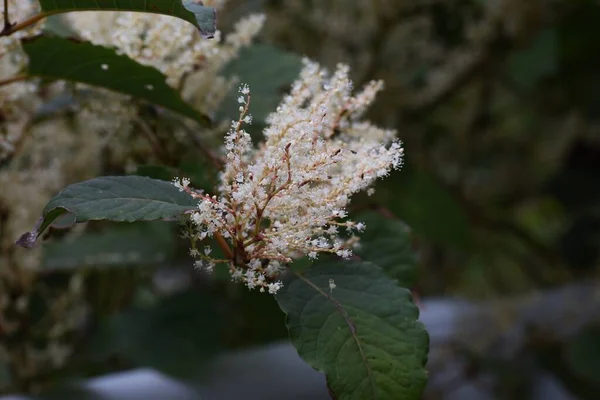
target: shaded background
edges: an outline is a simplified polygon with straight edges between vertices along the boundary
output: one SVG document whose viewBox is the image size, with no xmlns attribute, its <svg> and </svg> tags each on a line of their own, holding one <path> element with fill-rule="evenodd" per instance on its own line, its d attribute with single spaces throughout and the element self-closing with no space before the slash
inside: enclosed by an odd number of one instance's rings
<svg viewBox="0 0 600 400">
<path fill-rule="evenodd" d="M 411 227 L 411 244 L 418 253 L 419 271 L 404 271 L 401 277 L 421 299 L 422 318 L 431 333 L 430 382 L 425 399 L 597 399 L 600 388 L 600 183 L 600 3 L 590 0 L 410 0 L 292 0 L 232 1 L 218 19 L 225 33 L 239 17 L 253 11 L 267 12 L 267 23 L 258 44 L 244 51 L 224 72 L 250 84 L 253 91 L 255 120 L 274 108 L 299 70 L 299 55 L 306 55 L 332 68 L 339 62 L 350 64 L 357 88 L 372 79 L 385 79 L 386 86 L 369 115 L 375 123 L 397 129 L 406 151 L 405 168 L 378 184 L 375 196 L 355 199 L 353 212 L 369 208 L 399 219 Z M 315 398 L 326 393 L 319 375 L 307 370 L 285 343 L 257 353 L 241 353 L 223 358 L 217 355 L 286 338 L 281 316 L 271 298 L 237 289 L 189 271 L 184 248 L 164 225 L 122 228 L 124 240 L 113 233 L 104 237 L 99 223 L 98 236 L 66 247 L 48 247 L 46 285 L 65 286 L 65 273 L 54 271 L 66 261 L 99 249 L 99 241 L 112 251 L 128 242 L 149 259 L 120 262 L 130 267 L 97 269 L 86 276 L 87 300 L 96 315 L 82 330 L 64 338 L 77 349 L 66 367 L 15 381 L 7 367 L 8 391 L 38 392 L 72 378 L 84 378 L 136 367 L 151 367 L 194 386 L 189 398 L 269 398 Z M 206 389 L 220 380 L 242 390 L 236 393 Z M 158 265 L 166 259 L 182 268 L 149 269 L 138 266 Z M 236 109 L 234 96 L 226 101 L 220 112 L 226 116 Z M 265 392 L 248 393 L 249 378 Z M 159 296 L 177 292 L 163 302 Z M 258 138 L 260 122 L 252 125 Z M 155 175 L 159 172 L 147 169 L 142 174 Z M 202 295 L 188 289 L 202 287 Z M 272 371 L 264 365 L 281 366 Z M 35 306 L 45 308 L 42 299 Z"/>
</svg>

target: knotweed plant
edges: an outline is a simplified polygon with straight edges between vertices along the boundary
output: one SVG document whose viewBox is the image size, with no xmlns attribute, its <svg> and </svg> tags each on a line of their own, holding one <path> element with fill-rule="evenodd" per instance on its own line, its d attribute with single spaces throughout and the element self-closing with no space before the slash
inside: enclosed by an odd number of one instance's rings
<svg viewBox="0 0 600 400">
<path fill-rule="evenodd" d="M 50 0 L 24 3 L 13 0 L 3 2 L 17 12 L 34 14 L 15 24 L 6 9 L 0 38 L 13 47 L 0 55 L 2 61 L 13 60 L 13 70 L 0 69 L 0 103 L 8 112 L 1 116 L 0 182 L 13 189 L 0 192 L 0 290 L 0 323 L 0 365 L 9 364 L 15 383 L 0 390 L 19 390 L 38 376 L 68 363 L 73 349 L 68 337 L 100 337 L 99 342 L 116 345 L 98 358 L 124 360 L 118 365 L 147 366 L 175 373 L 192 358 L 197 364 L 196 337 L 211 353 L 232 338 L 258 336 L 260 344 L 273 336 L 263 330 L 285 326 L 301 357 L 327 376 L 328 390 L 339 399 L 419 399 L 426 380 L 427 337 L 408 291 L 397 284 L 397 259 L 413 266 L 407 228 L 396 220 L 390 234 L 403 245 L 385 249 L 381 258 L 377 242 L 361 240 L 372 230 L 385 230 L 385 223 L 350 213 L 350 202 L 359 191 L 371 196 L 375 181 L 402 167 L 403 150 L 394 130 L 380 128 L 364 117 L 384 83 L 375 79 L 355 92 L 347 65 L 340 64 L 331 73 L 317 63 L 294 55 L 280 56 L 298 78 L 272 90 L 281 102 L 265 119 L 264 112 L 253 122 L 252 112 L 263 90 L 243 84 L 235 94 L 234 79 L 221 77 L 221 72 L 268 22 L 260 14 L 243 18 L 228 36 L 216 31 L 215 12 L 225 1 L 159 0 L 118 2 Z M 187 251 L 177 252 L 170 227 L 153 237 L 151 220 L 179 221 L 198 274 L 192 274 Z M 44 272 L 70 275 L 68 296 L 53 298 L 36 285 L 44 279 L 40 264 L 46 266 Z M 86 288 L 106 283 L 90 267 L 110 266 L 120 279 L 110 281 L 108 312 Z M 69 38 L 46 34 L 36 24 L 49 15 L 68 13 Z M 184 292 L 161 288 L 160 271 L 170 271 L 185 257 Z M 225 112 L 219 105 L 237 99 L 236 119 L 225 125 L 216 118 Z M 53 316 L 40 318 L 28 304 L 38 292 Z M 35 227 L 12 243 L 14 231 L 25 217 Z M 55 94 L 69 94 L 67 112 L 57 107 Z M 11 128 L 3 125 L 12 118 L 22 118 L 27 129 Z M 18 255 L 36 246 L 39 257 L 28 261 Z M 257 336 L 247 330 L 249 318 L 262 329 Z M 95 352 L 92 370 L 113 369 L 114 363 L 98 366 Z M 118 310 L 120 316 L 102 325 L 105 315 Z M 127 296 L 116 296 L 117 283 L 124 283 Z M 16 178 L 40 183 L 13 187 Z M 147 140 L 147 153 L 136 149 L 140 138 Z M 142 173 L 136 163 L 151 167 L 152 174 Z M 251 296 L 259 296 L 262 305 L 249 312 L 255 300 Z M 223 146 L 210 146 L 218 132 Z M 88 361 L 85 354 L 69 372 Z M 59 256 L 46 263 L 51 248 Z M 121 222 L 119 229 L 99 221 Z M 260 139 L 255 128 L 252 124 L 264 128 Z M 300 258 L 311 264 L 301 270 Z M 204 279 L 213 270 L 217 279 Z M 185 165 L 191 155 L 193 169 Z M 136 174 L 128 175 L 132 163 Z M 151 273 L 136 274 L 142 268 Z"/>
<path fill-rule="evenodd" d="M 353 194 L 369 188 L 374 181 L 402 165 L 403 150 L 393 131 L 379 128 L 360 118 L 383 85 L 381 81 L 373 81 L 357 94 L 353 95 L 348 66 L 340 65 L 331 77 L 315 62 L 305 61 L 300 77 L 274 113 L 268 117 L 263 141 L 256 149 L 244 127 L 252 122 L 250 89 L 246 86 L 239 87 L 239 118 L 233 122 L 225 138 L 226 163 L 221 175 L 217 194 L 199 193 L 190 188 L 188 179 L 175 180 L 175 185 L 199 200 L 198 209 L 190 215 L 194 228 L 190 233 L 192 244 L 191 254 L 198 259 L 196 266 L 211 271 L 216 263 L 224 262 L 229 265 L 233 279 L 242 281 L 249 287 L 275 294 L 283 285 L 277 279 L 285 265 L 304 255 L 316 260 L 320 253 L 331 253 L 349 259 L 355 237 L 345 238 L 341 233 L 355 233 L 364 230 L 364 224 L 348 220 L 346 208 Z M 204 239 L 216 236 L 230 258 L 222 260 L 212 258 L 210 247 L 200 248 L 199 243 Z"/>
</svg>

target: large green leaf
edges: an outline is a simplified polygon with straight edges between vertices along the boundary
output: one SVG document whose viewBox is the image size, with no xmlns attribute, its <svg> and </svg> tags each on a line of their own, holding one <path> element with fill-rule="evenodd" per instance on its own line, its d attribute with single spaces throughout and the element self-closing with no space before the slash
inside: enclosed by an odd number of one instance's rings
<svg viewBox="0 0 600 400">
<path fill-rule="evenodd" d="M 361 259 L 374 263 L 380 267 L 391 277 L 398 280 L 404 287 L 411 287 L 415 282 L 418 270 L 417 265 L 417 257 L 412 245 L 409 227 L 397 218 L 388 218 L 377 212 L 369 212 L 358 215 L 355 219 L 366 224 L 366 230 L 360 234 L 360 246 L 354 251 Z"/>
<path fill-rule="evenodd" d="M 567 365 L 570 366 L 574 373 L 581 378 L 600 384 L 600 326 L 592 326 L 594 325 L 585 328 L 567 343 L 565 355 Z"/>
<path fill-rule="evenodd" d="M 78 11 L 132 11 L 162 14 L 177 17 L 189 22 L 198 27 L 203 37 L 208 38 L 213 38 L 216 28 L 216 12 L 214 8 L 202 6 L 202 2 L 195 0 L 39 0 L 43 14 L 49 16 L 54 14 Z"/>
<path fill-rule="evenodd" d="M 342 261 L 316 264 L 304 276 L 295 275 L 276 296 L 281 308 L 287 313 L 287 324 L 291 339 L 301 357 L 314 368 L 325 373 L 329 387 L 338 400 L 353 399 L 401 399 L 406 400 L 419 399 L 427 381 L 425 366 L 428 349 L 428 336 L 422 324 L 417 321 L 419 313 L 417 308 L 412 302 L 410 292 L 398 286 L 375 265 L 367 262 Z M 329 284 L 330 278 L 336 286 L 332 290 Z"/>
<path fill-rule="evenodd" d="M 511 55 L 508 60 L 508 70 L 513 81 L 522 89 L 531 89 L 543 79 L 557 71 L 558 67 L 558 39 L 556 30 L 552 29 L 546 29 L 541 31 L 534 39 L 528 48 L 523 49 Z"/>
<path fill-rule="evenodd" d="M 33 231 L 26 233 L 20 237 L 16 244 L 26 247 L 32 247 L 39 236 L 56 218 L 67 213 L 75 214 L 76 222 L 83 222 L 91 220 L 107 220 L 123 222 L 146 221 L 178 217 L 187 211 L 194 209 L 197 203 L 189 194 L 181 191 L 169 182 L 138 176 L 97 177 L 96 178 L 86 181 L 70 185 L 49 201 L 43 211 L 42 217 Z"/>
<path fill-rule="evenodd" d="M 123 55 L 117 54 L 115 50 L 85 42 L 59 37 L 36 36 L 22 40 L 23 49 L 29 58 L 28 74 L 32 76 L 78 82 L 101 87 L 145 100 L 201 122 L 208 123 L 208 118 L 194 109 L 181 98 L 178 92 L 167 84 L 164 75 L 154 68 L 142 65 Z"/>
</svg>

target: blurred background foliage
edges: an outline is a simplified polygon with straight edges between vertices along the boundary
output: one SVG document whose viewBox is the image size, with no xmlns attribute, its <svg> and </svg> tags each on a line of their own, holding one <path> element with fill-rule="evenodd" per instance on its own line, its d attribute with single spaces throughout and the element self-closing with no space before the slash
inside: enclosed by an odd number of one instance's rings
<svg viewBox="0 0 600 400">
<path fill-rule="evenodd" d="M 368 116 L 377 123 L 397 129 L 406 149 L 405 169 L 380 182 L 373 197 L 362 196 L 354 204 L 357 209 L 372 208 L 395 215 L 412 229 L 412 243 L 418 251 L 419 269 L 413 288 L 421 297 L 461 296 L 483 305 L 498 299 L 529 298 L 543 291 L 566 290 L 559 307 L 535 311 L 541 314 L 557 312 L 549 328 L 528 336 L 520 354 L 500 363 L 493 355 L 495 346 L 484 347 L 486 340 L 503 338 L 508 326 L 537 325 L 518 316 L 518 308 L 494 308 L 491 318 L 505 323 L 490 323 L 487 329 L 466 331 L 464 340 L 483 351 L 473 354 L 472 373 L 478 375 L 492 372 L 501 378 L 493 398 L 529 398 L 530 387 L 526 383 L 535 368 L 552 372 L 576 398 L 597 398 L 600 381 L 591 372 L 600 370 L 600 358 L 592 349 L 599 349 L 597 288 L 580 298 L 567 289 L 583 281 L 597 286 L 600 269 L 600 41 L 600 3 L 592 0 L 560 1 L 471 0 L 355 1 L 335 0 L 233 1 L 224 19 L 249 10 L 266 10 L 269 21 L 260 40 L 283 51 L 313 57 L 331 68 L 340 62 L 350 64 L 357 88 L 372 79 L 384 79 L 386 87 Z M 591 316 L 583 326 L 573 324 L 573 338 L 565 339 L 551 326 L 570 323 L 563 312 Z M 523 367 L 525 359 L 536 358 L 535 367 Z M 252 68 L 243 57 L 238 62 Z"/>
<path fill-rule="evenodd" d="M 253 136 L 258 139 L 268 111 L 273 110 L 299 71 L 303 54 L 333 68 L 339 62 L 350 64 L 357 88 L 372 79 L 384 79 L 386 87 L 368 116 L 377 124 L 397 129 L 406 151 L 405 168 L 379 183 L 373 196 L 358 196 L 351 211 L 379 233 L 366 238 L 361 257 L 378 257 L 390 248 L 414 248 L 417 253 L 377 261 L 421 298 L 464 297 L 488 311 L 465 318 L 460 347 L 453 348 L 451 356 L 466 359 L 465 376 L 495 375 L 494 399 L 529 399 L 531 372 L 541 369 L 554 375 L 575 398 L 596 399 L 600 384 L 600 285 L 600 3 L 588 0 L 231 0 L 219 16 L 220 29 L 228 33 L 241 15 L 265 11 L 268 20 L 257 43 L 245 49 L 221 72 L 249 84 L 252 90 Z M 21 285 L 5 288 L 14 309 L 4 313 L 21 326 L 16 333 L 1 332 L 12 361 L 0 367 L 0 386 L 6 391 L 38 392 L 68 377 L 86 377 L 136 366 L 150 366 L 177 377 L 190 378 L 202 372 L 206 360 L 222 351 L 271 342 L 287 337 L 281 313 L 272 299 L 229 284 L 226 272 L 209 278 L 191 269 L 185 241 L 177 240 L 177 228 L 168 224 L 120 225 L 88 223 L 84 233 L 71 238 L 58 224 L 52 228 L 43 250 L 43 269 L 27 293 L 29 301 L 20 307 Z M 198 161 L 199 138 L 217 148 L 220 137 L 197 135 L 172 143 L 158 131 L 152 150 L 147 144 L 132 150 L 137 174 L 164 179 L 187 175 L 196 187 L 210 187 L 217 174 L 209 155 Z M 54 326 L 53 349 L 60 354 L 58 343 L 68 343 L 70 361 L 58 368 L 35 369 L 29 366 L 31 343 L 49 351 L 45 332 Z M 61 330 L 50 320 L 60 314 L 61 292 L 75 285 L 85 285 L 84 300 L 74 299 L 85 316 Z M 496 354 L 514 325 L 525 329 L 516 352 Z M 104 174 L 122 174 L 128 170 L 107 153 L 101 167 Z M 237 108 L 234 89 L 217 112 L 219 118 L 231 117 Z M 535 302 L 541 292 L 566 289 L 556 302 Z M 169 119 L 169 114 L 151 123 L 158 127 Z M 431 389 L 426 398 L 445 398 Z M 546 316 L 544 324 L 533 321 L 539 313 Z M 431 363 L 433 382 L 436 364 Z M 145 115 L 152 121 L 152 108 Z M 0 236 L 3 215 L 0 207 Z"/>
<path fill-rule="evenodd" d="M 351 64 L 357 87 L 372 79 L 385 79 L 386 87 L 369 116 L 377 122 L 397 129 L 406 147 L 406 164 L 404 170 L 381 182 L 375 197 L 360 202 L 382 204 L 411 227 L 420 250 L 422 266 L 418 288 L 423 295 L 458 293 L 478 298 L 526 292 L 541 287 L 553 287 L 578 278 L 597 275 L 598 255 L 598 197 L 599 149 L 598 56 L 598 22 L 600 7 L 595 1 L 537 1 L 525 2 L 505 0 L 393 1 L 264 1 L 231 3 L 231 13 L 224 13 L 225 20 L 249 9 L 266 9 L 270 23 L 266 26 L 261 40 L 286 51 L 310 56 L 333 68 L 338 61 Z M 252 68 L 243 57 L 238 62 Z"/>
</svg>

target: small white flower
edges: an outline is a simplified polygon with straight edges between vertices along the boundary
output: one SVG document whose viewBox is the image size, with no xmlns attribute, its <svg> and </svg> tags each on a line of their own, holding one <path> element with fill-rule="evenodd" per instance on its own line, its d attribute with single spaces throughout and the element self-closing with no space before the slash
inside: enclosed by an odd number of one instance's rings
<svg viewBox="0 0 600 400">
<path fill-rule="evenodd" d="M 348 249 L 341 249 L 343 250 L 339 250 L 335 253 L 339 256 L 345 259 L 347 259 L 351 257 L 352 255 L 352 251 Z"/>
<path fill-rule="evenodd" d="M 248 85 L 246 84 L 244 84 L 240 86 L 239 91 L 241 93 L 244 95 L 248 95 L 250 93 L 250 89 Z"/>
<path fill-rule="evenodd" d="M 336 285 L 333 279 L 331 277 L 329 280 L 329 285 L 330 293 L 334 292 L 333 291 L 336 287 Z"/>
<path fill-rule="evenodd" d="M 179 179 L 177 177 L 173 179 L 173 183 L 175 187 L 176 187 L 181 191 L 183 191 L 187 189 L 190 183 L 190 179 L 186 178 Z"/>
<path fill-rule="evenodd" d="M 278 282 L 270 283 L 267 285 L 268 289 L 268 292 L 271 294 L 276 294 L 283 286 L 282 282 L 280 281 L 276 281 Z"/>
</svg>

